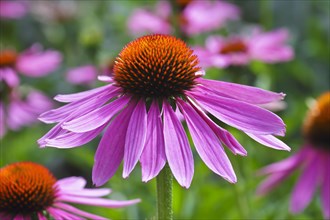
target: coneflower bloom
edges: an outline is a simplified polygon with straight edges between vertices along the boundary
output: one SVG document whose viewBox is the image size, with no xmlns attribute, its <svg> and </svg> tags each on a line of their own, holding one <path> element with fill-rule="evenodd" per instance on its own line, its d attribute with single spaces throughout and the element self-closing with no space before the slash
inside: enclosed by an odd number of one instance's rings
<svg viewBox="0 0 330 220">
<path fill-rule="evenodd" d="M 47 168 L 38 164 L 31 162 L 18 162 L 6 166 L 0 169 L 0 218 L 3 220 L 12 220 L 33 219 L 46 220 L 50 217 L 56 219 L 84 219 L 84 217 L 90 219 L 106 219 L 106 218 L 83 211 L 67 203 L 71 203 L 112 208 L 119 208 L 139 203 L 139 199 L 123 201 L 110 200 L 102 197 L 110 194 L 111 190 L 106 188 L 100 189 L 85 189 L 86 180 L 81 177 L 71 177 L 57 180 Z"/>
<path fill-rule="evenodd" d="M 51 146 L 61 148 L 69 148 L 79 146 L 88 142 L 94 138 L 106 128 L 97 150 L 93 170 L 93 182 L 98 186 L 103 184 L 112 177 L 123 159 L 123 177 L 127 178 L 139 160 L 142 167 L 142 180 L 147 181 L 155 177 L 164 166 L 167 161 L 172 172 L 179 184 L 186 188 L 190 187 L 194 171 L 193 156 L 186 133 L 175 111 L 180 111 L 187 123 L 193 141 L 197 151 L 201 158 L 210 169 L 230 182 L 236 182 L 236 177 L 230 162 L 221 143 L 225 144 L 234 154 L 246 155 L 246 151 L 230 133 L 213 122 L 207 114 L 209 113 L 229 125 L 241 130 L 262 144 L 273 148 L 290 150 L 285 144 L 277 139 L 272 135 L 285 135 L 285 126 L 282 120 L 274 114 L 255 105 L 282 99 L 284 95 L 252 87 L 218 81 L 202 79 L 203 73 L 198 64 L 197 55 L 182 41 L 174 37 L 165 35 L 149 35 L 137 39 L 125 46 L 116 59 L 113 77 L 101 77 L 108 85 L 88 91 L 74 94 L 56 96 L 55 99 L 69 104 L 41 115 L 40 120 L 49 123 L 59 123 L 37 142 L 42 146 Z"/>
<path fill-rule="evenodd" d="M 289 37 L 287 29 L 279 29 L 271 32 L 262 32 L 259 30 L 255 30 L 250 36 L 232 36 L 225 38 L 221 36 L 210 36 L 206 41 L 205 48 L 200 47 L 196 47 L 195 50 L 203 67 L 217 67 L 221 68 L 233 65 L 246 65 L 253 60 L 258 60 L 267 63 L 273 63 L 289 61 L 294 57 L 293 49 L 288 45 L 285 44 Z"/>
<path fill-rule="evenodd" d="M 280 184 L 290 175 L 296 170 L 302 169 L 302 174 L 298 180 L 291 196 L 290 211 L 294 213 L 299 213 L 309 204 L 317 187 L 321 186 L 321 197 L 324 215 L 326 218 L 330 218 L 330 175 L 329 171 L 330 165 L 330 92 L 326 92 L 318 98 L 317 102 L 311 109 L 307 115 L 303 129 L 305 143 L 301 149 L 292 156 L 282 161 L 270 165 L 262 169 L 259 173 L 263 174 L 270 175 L 258 188 L 258 194 L 264 194 L 268 192 L 276 186 Z"/>
</svg>

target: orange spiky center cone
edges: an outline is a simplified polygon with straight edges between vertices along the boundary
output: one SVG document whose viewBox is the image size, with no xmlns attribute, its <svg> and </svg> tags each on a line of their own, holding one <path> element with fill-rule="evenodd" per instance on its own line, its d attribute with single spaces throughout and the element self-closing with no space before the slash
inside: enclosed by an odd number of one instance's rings
<svg viewBox="0 0 330 220">
<path fill-rule="evenodd" d="M 304 125 L 303 130 L 305 138 L 314 146 L 324 148 L 330 150 L 330 92 L 326 92 L 317 99 L 316 103 L 313 107 L 308 113 Z"/>
<path fill-rule="evenodd" d="M 2 213 L 17 214 L 30 215 L 44 210 L 53 204 L 55 197 L 56 190 L 54 187 L 56 180 L 47 168 L 31 162 L 21 162 L 8 165 L 0 169 L 0 212 Z"/>
<path fill-rule="evenodd" d="M 220 53 L 223 54 L 238 53 L 242 53 L 247 52 L 247 45 L 241 40 L 238 39 L 236 40 L 229 41 L 221 48 Z"/>
<path fill-rule="evenodd" d="M 10 67 L 15 65 L 17 58 L 17 53 L 15 51 L 11 50 L 2 50 L 4 51 L 0 51 L 0 67 L 4 67 L 8 66 Z"/>
<path fill-rule="evenodd" d="M 114 80 L 118 86 L 122 88 L 126 92 L 135 96 L 148 97 L 161 97 L 165 98 L 178 96 L 184 94 L 184 92 L 193 88 L 195 84 L 194 80 L 198 77 L 195 73 L 199 71 L 197 56 L 193 54 L 193 52 L 183 41 L 171 36 L 156 34 L 158 35 L 150 35 L 139 38 L 126 45 L 115 60 L 114 71 Z"/>
</svg>

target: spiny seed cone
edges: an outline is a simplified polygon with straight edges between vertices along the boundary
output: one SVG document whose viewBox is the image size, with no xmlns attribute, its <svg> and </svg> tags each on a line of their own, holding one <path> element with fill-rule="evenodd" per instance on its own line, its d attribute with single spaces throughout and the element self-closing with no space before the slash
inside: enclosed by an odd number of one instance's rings
<svg viewBox="0 0 330 220">
<path fill-rule="evenodd" d="M 197 57 L 193 52 L 183 41 L 171 36 L 156 34 L 158 35 L 150 35 L 139 38 L 126 45 L 115 60 L 114 71 L 114 79 L 117 85 L 121 87 L 126 92 L 136 96 L 149 97 L 165 97 L 163 98 L 182 95 L 186 91 L 194 87 L 196 77 L 195 73 L 200 70 Z"/>
<path fill-rule="evenodd" d="M 53 204 L 55 197 L 56 190 L 54 187 L 56 180 L 47 168 L 31 162 L 21 162 L 17 163 L 11 164 L 0 169 L 0 212 L 15 214 L 32 214 L 43 210 Z"/>
<path fill-rule="evenodd" d="M 330 92 L 326 92 L 318 98 L 316 103 L 314 107 L 308 112 L 304 126 L 304 134 L 308 141 L 313 144 L 313 146 L 325 148 L 330 151 Z"/>
</svg>

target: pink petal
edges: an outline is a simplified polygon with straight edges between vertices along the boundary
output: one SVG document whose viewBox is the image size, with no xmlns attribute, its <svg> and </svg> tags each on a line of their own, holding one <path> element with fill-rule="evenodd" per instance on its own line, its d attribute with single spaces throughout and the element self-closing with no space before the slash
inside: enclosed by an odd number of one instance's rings
<svg viewBox="0 0 330 220">
<path fill-rule="evenodd" d="M 34 53 L 26 53 L 19 56 L 17 61 L 16 64 L 16 68 L 23 74 L 32 77 L 38 77 L 46 75 L 56 70 L 59 66 L 62 60 L 62 56 L 59 52 L 51 50 L 46 51 Z"/>
<path fill-rule="evenodd" d="M 143 150 L 145 143 L 147 132 L 147 116 L 145 102 L 142 98 L 137 104 L 133 112 L 128 125 L 125 141 L 124 161 L 123 172 L 123 178 L 127 178 L 139 160 Z"/>
<path fill-rule="evenodd" d="M 157 176 L 164 166 L 166 162 L 165 148 L 164 143 L 164 138 L 162 126 L 161 116 L 157 100 L 153 102 L 150 107 L 147 118 L 147 135 L 146 139 L 145 146 L 140 159 L 142 170 L 142 181 L 146 182 Z"/>
<path fill-rule="evenodd" d="M 64 178 L 59 180 L 56 182 L 56 186 L 60 188 L 62 190 L 68 191 L 72 190 L 76 190 L 83 189 L 86 185 L 86 180 L 84 178 L 80 177 L 67 177 L 69 178 Z"/>
<path fill-rule="evenodd" d="M 127 105 L 129 99 L 126 95 L 108 104 L 94 110 L 86 114 L 67 122 L 63 122 L 62 128 L 73 132 L 81 133 L 90 131 L 96 129 L 101 126 L 108 122 L 110 119 Z"/>
<path fill-rule="evenodd" d="M 272 135 L 265 135 L 253 134 L 246 132 L 246 134 L 256 141 L 263 145 L 264 145 L 271 148 L 279 150 L 284 150 L 289 151 L 292 149 L 283 142 Z"/>
<path fill-rule="evenodd" d="M 24 220 L 24 216 L 20 214 L 16 215 L 13 219 L 14 220 Z"/>
<path fill-rule="evenodd" d="M 204 109 L 225 123 L 229 125 L 237 128 L 246 132 L 257 134 L 269 134 L 284 135 L 285 131 L 285 125 L 280 117 L 279 117 L 273 113 L 256 106 L 243 102 L 236 100 L 223 97 L 212 94 L 207 94 L 206 96 L 198 92 L 189 93 L 192 97 L 196 99 L 199 105 Z"/>
<path fill-rule="evenodd" d="M 37 215 L 38 216 L 38 220 L 47 220 L 47 219 L 42 213 L 38 212 Z"/>
<path fill-rule="evenodd" d="M 323 163 L 322 168 L 323 166 L 323 179 L 321 191 L 321 195 L 323 211 L 325 218 L 330 218 L 330 175 L 329 171 L 330 163 L 330 158 L 328 153 L 325 153 L 323 157 L 324 157 Z"/>
<path fill-rule="evenodd" d="M 120 164 L 124 156 L 125 139 L 130 117 L 132 113 L 135 106 L 133 103 L 129 103 L 128 105 L 111 123 L 104 134 L 100 142 L 95 155 L 93 170 L 92 175 L 93 183 L 97 186 L 103 185 L 109 179 L 113 176 Z"/>
<path fill-rule="evenodd" d="M 65 210 L 78 215 L 81 216 L 86 217 L 90 219 L 106 220 L 106 218 L 96 215 L 80 210 L 74 207 L 67 204 L 61 203 L 56 203 L 54 206 Z"/>
<path fill-rule="evenodd" d="M 71 148 L 80 146 L 86 144 L 100 134 L 107 124 L 105 124 L 93 130 L 83 133 L 79 133 L 69 132 L 62 134 L 57 135 L 56 137 L 48 138 L 44 139 L 43 141 L 44 141 L 43 145 L 46 146 L 60 148 Z"/>
<path fill-rule="evenodd" d="M 59 197 L 59 201 L 71 202 L 73 203 L 89 205 L 96 206 L 100 206 L 110 208 L 119 208 L 129 206 L 140 202 L 140 199 L 138 199 L 122 201 L 113 200 L 101 198 L 87 198 L 72 196 L 71 196 L 64 195 Z"/>
<path fill-rule="evenodd" d="M 213 131 L 217 136 L 221 142 L 225 144 L 229 149 L 231 151 L 236 155 L 237 154 L 242 156 L 246 156 L 247 154 L 247 152 L 240 143 L 236 140 L 234 136 L 232 135 L 226 130 L 222 128 L 212 121 L 202 110 L 191 101 L 190 102 L 191 106 L 193 106 L 199 114 L 208 125 Z"/>
<path fill-rule="evenodd" d="M 168 162 L 172 172 L 174 176 L 181 186 L 182 186 L 188 189 L 191 183 L 194 171 L 193 157 L 186 134 L 183 127 L 178 119 L 169 103 L 165 100 L 163 103 L 163 114 L 164 116 L 163 123 L 165 147 L 165 151 Z"/>
<path fill-rule="evenodd" d="M 100 93 L 111 90 L 119 90 L 116 88 L 112 86 L 114 85 L 111 84 L 109 85 L 103 86 L 101 87 L 86 91 L 72 94 L 68 94 L 62 95 L 64 94 L 57 95 L 53 98 L 56 100 L 60 102 L 72 102 L 81 100 L 88 97 L 91 97 Z"/>
<path fill-rule="evenodd" d="M 0 123 L 0 138 L 2 138 L 6 133 L 5 118 L 5 110 L 3 105 L 1 101 L 0 104 L 0 120 L 1 118 Z"/>
<path fill-rule="evenodd" d="M 111 190 L 109 189 L 103 188 L 99 189 L 95 188 L 96 189 L 79 189 L 81 190 L 73 189 L 68 190 L 62 189 L 61 190 L 61 194 L 76 196 L 87 197 L 100 197 L 105 196 L 111 193 Z"/>
<path fill-rule="evenodd" d="M 231 164 L 219 140 L 207 123 L 203 119 L 191 106 L 187 104 L 183 101 L 179 99 L 177 100 L 181 110 L 182 110 L 195 146 L 198 153 L 202 159 L 205 163 L 212 171 L 221 176 L 228 181 L 232 183 L 236 183 L 236 176 Z"/>
<path fill-rule="evenodd" d="M 202 84 L 201 89 L 206 90 L 205 93 L 210 91 L 220 96 L 226 97 L 253 104 L 263 104 L 281 100 L 285 98 L 285 94 L 281 93 L 277 93 L 265 90 L 255 87 L 226 82 L 214 80 L 211 80 L 200 78 L 199 77 L 198 82 Z"/>
<path fill-rule="evenodd" d="M 103 105 L 104 103 L 112 98 L 116 95 L 117 95 L 118 90 L 113 91 L 109 91 L 105 90 L 91 96 L 88 96 L 80 100 L 70 103 L 59 108 L 48 111 L 44 113 L 39 116 L 39 120 L 43 121 L 43 122 L 48 123 L 63 122 L 69 115 L 71 118 L 71 120 L 77 116 L 81 116 L 93 110 L 98 107 Z"/>
<path fill-rule="evenodd" d="M 63 210 L 57 208 L 49 207 L 46 210 L 54 219 L 59 220 L 69 220 L 67 219 L 74 220 L 85 220 L 82 218 L 77 216 Z"/>
<path fill-rule="evenodd" d="M 86 66 L 82 66 L 75 68 L 69 70 L 66 75 L 66 80 L 71 83 L 74 84 L 88 84 L 92 83 L 96 81 L 97 73 L 98 72 L 96 68 L 92 65 L 84 65 Z"/>
<path fill-rule="evenodd" d="M 315 154 L 307 161 L 306 166 L 302 174 L 298 180 L 296 185 L 294 188 L 291 198 L 290 204 L 290 208 L 291 212 L 296 213 L 298 213 L 302 211 L 309 203 L 316 189 L 318 183 L 320 179 L 319 178 L 320 173 L 319 170 L 322 169 L 319 159 L 321 159 Z"/>
<path fill-rule="evenodd" d="M 12 68 L 0 68 L 0 81 L 4 81 L 9 87 L 16 87 L 18 86 L 20 82 L 19 78 L 16 73 Z"/>
<path fill-rule="evenodd" d="M 294 170 L 287 170 L 285 171 L 273 174 L 265 180 L 259 185 L 257 190 L 257 194 L 262 195 L 267 193 L 275 187 L 284 181 L 293 171 Z"/>
</svg>

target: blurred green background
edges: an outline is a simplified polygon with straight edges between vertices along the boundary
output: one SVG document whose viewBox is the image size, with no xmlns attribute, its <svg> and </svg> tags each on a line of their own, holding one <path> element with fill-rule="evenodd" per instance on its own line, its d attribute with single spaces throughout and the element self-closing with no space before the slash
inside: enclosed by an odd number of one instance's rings
<svg viewBox="0 0 330 220">
<path fill-rule="evenodd" d="M 241 20 L 233 24 L 233 30 L 239 30 L 246 25 L 257 24 L 268 30 L 284 27 L 290 31 L 291 36 L 290 43 L 295 49 L 295 60 L 286 63 L 276 64 L 266 64 L 255 61 L 246 67 L 230 68 L 224 70 L 210 69 L 206 72 L 206 77 L 216 79 L 254 85 L 269 90 L 286 93 L 287 108 L 277 113 L 283 118 L 287 126 L 287 134 L 282 140 L 292 148 L 292 152 L 282 152 L 267 148 L 255 142 L 237 130 L 227 127 L 248 151 L 248 157 L 235 156 L 228 152 L 238 178 L 237 184 L 232 185 L 210 171 L 194 151 L 195 173 L 191 187 L 187 190 L 174 183 L 174 218 L 180 219 L 323 219 L 319 194 L 301 214 L 291 215 L 288 211 L 289 197 L 298 175 L 298 172 L 270 194 L 262 197 L 256 196 L 255 191 L 262 178 L 256 175 L 256 171 L 266 165 L 284 159 L 299 149 L 303 142 L 301 131 L 302 122 L 308 108 L 307 104 L 310 99 L 318 96 L 329 89 L 330 17 L 330 0 L 270 0 L 248 1 L 236 0 L 231 2 L 240 7 L 242 14 Z M 74 3 L 77 7 L 73 15 L 66 19 L 44 19 L 32 13 L 19 20 L 1 20 L 1 45 L 12 45 L 20 52 L 38 41 L 46 48 L 53 48 L 63 53 L 63 63 L 57 71 L 45 77 L 38 79 L 21 77 L 22 83 L 32 85 L 52 97 L 56 95 L 86 90 L 89 87 L 73 86 L 64 80 L 64 75 L 67 69 L 86 64 L 101 66 L 112 60 L 125 44 L 135 38 L 128 34 L 126 20 L 135 8 L 153 5 L 155 1 L 124 0 L 106 1 L 79 0 Z M 39 123 L 16 132 L 9 132 L 1 141 L 0 167 L 13 162 L 24 161 L 32 161 L 43 164 L 51 170 L 58 179 L 70 176 L 82 176 L 87 179 L 90 187 L 92 187 L 91 178 L 94 154 L 100 137 L 81 147 L 66 150 L 50 148 L 39 149 L 36 141 L 53 126 Z M 127 180 L 121 178 L 122 167 L 104 187 L 112 188 L 113 192 L 108 198 L 115 199 L 128 199 L 141 198 L 142 202 L 138 205 L 122 209 L 110 209 L 94 207 L 84 207 L 85 210 L 113 219 L 151 219 L 156 214 L 156 189 L 155 180 L 142 184 L 139 164 Z M 193 45 L 204 44 L 204 40 L 210 34 L 204 34 L 188 39 L 188 44 Z M 97 82 L 94 86 L 102 85 Z"/>
</svg>

